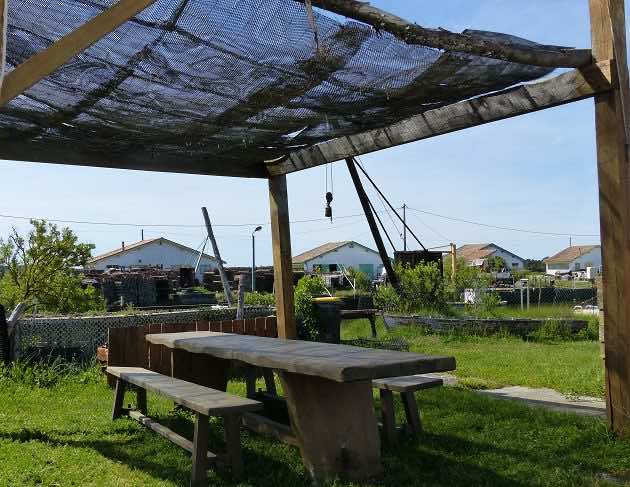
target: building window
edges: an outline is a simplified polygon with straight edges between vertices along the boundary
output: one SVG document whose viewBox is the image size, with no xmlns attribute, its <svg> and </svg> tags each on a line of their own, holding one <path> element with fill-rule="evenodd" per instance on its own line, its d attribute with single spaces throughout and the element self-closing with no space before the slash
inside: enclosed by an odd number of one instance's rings
<svg viewBox="0 0 630 487">
<path fill-rule="evenodd" d="M 329 267 L 329 272 L 337 272 L 337 264 L 331 264 L 327 267 Z"/>
<path fill-rule="evenodd" d="M 519 263 L 517 262 L 513 262 L 512 265 L 513 268 L 517 268 L 519 267 Z"/>
</svg>

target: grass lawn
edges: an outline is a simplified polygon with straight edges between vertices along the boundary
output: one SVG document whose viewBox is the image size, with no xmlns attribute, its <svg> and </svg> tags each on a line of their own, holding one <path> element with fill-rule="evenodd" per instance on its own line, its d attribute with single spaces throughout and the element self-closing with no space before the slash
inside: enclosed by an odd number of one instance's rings
<svg viewBox="0 0 630 487">
<path fill-rule="evenodd" d="M 382 338 L 401 336 L 410 342 L 411 351 L 426 353 L 453 355 L 457 361 L 457 370 L 453 373 L 461 379 L 462 385 L 478 388 L 493 388 L 511 385 L 519 385 L 533 387 L 548 387 L 569 395 L 586 395 L 600 397 L 604 395 L 604 372 L 600 355 L 599 342 L 591 340 L 571 340 L 542 342 L 526 341 L 520 338 L 511 336 L 469 336 L 424 334 L 418 327 L 403 327 L 388 333 L 380 319 L 377 324 L 378 336 Z M 366 337 L 370 335 L 369 323 L 365 320 L 343 321 L 342 338 Z"/>
<path fill-rule="evenodd" d="M 630 479 L 630 442 L 613 438 L 599 420 L 526 407 L 512 402 L 484 397 L 465 389 L 444 388 L 420 393 L 419 398 L 424 415 L 425 431 L 419 443 L 405 442 L 394 449 L 384 448 L 384 476 L 370 486 L 576 486 L 609 485 L 604 479 L 613 476 Z M 58 383 L 39 388 L 36 384 L 48 384 L 36 374 L 16 378 L 8 372 L 0 373 L 0 486 L 188 486 L 191 461 L 187 453 L 131 420 L 124 418 L 114 421 L 109 420 L 112 394 L 98 372 L 74 372 Z M 310 486 L 296 448 L 243 432 L 246 475 L 239 485 L 279 487 Z M 191 434 L 192 425 L 189 414 L 173 411 L 169 402 L 149 393 L 149 412 L 180 432 Z M 227 478 L 210 470 L 209 486 L 236 485 Z M 212 443 L 221 434 L 220 422 L 214 422 Z M 230 390 L 243 393 L 244 384 L 235 382 Z M 356 485 L 339 481 L 332 484 L 338 487 Z M 404 415 L 397 403 L 399 419 Z"/>
</svg>

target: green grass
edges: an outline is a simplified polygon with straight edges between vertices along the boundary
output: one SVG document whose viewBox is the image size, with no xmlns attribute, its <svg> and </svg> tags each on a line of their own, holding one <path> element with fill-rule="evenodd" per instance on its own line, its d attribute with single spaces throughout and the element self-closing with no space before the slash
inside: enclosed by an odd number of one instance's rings
<svg viewBox="0 0 630 487">
<path fill-rule="evenodd" d="M 512 385 L 551 388 L 563 393 L 573 395 L 586 395 L 600 397 L 604 395 L 604 375 L 598 342 L 593 340 L 562 340 L 545 342 L 527 341 L 510 335 L 478 336 L 447 334 L 443 335 L 427 334 L 419 327 L 402 327 L 388 334 L 380 318 L 377 324 L 378 336 L 382 338 L 402 337 L 409 341 L 411 351 L 434 354 L 454 355 L 457 361 L 457 369 L 452 373 L 461 379 L 462 385 L 478 388 L 494 388 Z M 369 323 L 365 320 L 343 321 L 342 338 L 367 337 L 370 333 Z"/>
<path fill-rule="evenodd" d="M 384 476 L 377 481 L 364 485 L 385 486 L 577 486 L 608 485 L 602 478 L 611 475 L 627 479 L 630 472 L 630 441 L 617 440 L 608 433 L 602 421 L 530 408 L 512 402 L 484 397 L 465 389 L 443 388 L 424 392 L 418 395 L 426 429 L 418 443 L 403 442 L 396 448 L 383 448 Z M 0 372 L 0 486 L 112 486 L 116 487 L 187 486 L 191 467 L 189 454 L 129 419 L 109 420 L 112 395 L 102 376 L 92 372 L 66 371 L 51 387 L 37 387 L 34 378 L 47 374 L 42 370 L 29 375 L 23 368 L 18 374 Z M 246 471 L 240 486 L 275 487 L 311 486 L 296 448 L 244 432 L 242 438 Z M 149 412 L 180 433 L 191 434 L 192 424 L 189 414 L 171 410 L 172 404 L 149 393 Z M 210 469 L 209 486 L 237 485 Z M 221 423 L 213 420 L 211 446 L 221 436 Z M 243 393 L 243 384 L 235 382 L 230 390 Z M 333 485 L 344 487 L 356 484 L 337 481 Z M 404 416 L 397 403 L 399 421 Z"/>
</svg>

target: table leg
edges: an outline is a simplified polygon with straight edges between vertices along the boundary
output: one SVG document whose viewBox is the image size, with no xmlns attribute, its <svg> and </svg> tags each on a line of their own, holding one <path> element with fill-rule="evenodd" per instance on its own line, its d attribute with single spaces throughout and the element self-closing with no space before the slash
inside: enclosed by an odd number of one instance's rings
<svg viewBox="0 0 630 487">
<path fill-rule="evenodd" d="M 299 444 L 305 466 L 316 480 L 338 476 L 354 480 L 363 480 L 379 475 L 382 471 L 379 435 L 377 421 L 374 411 L 371 381 L 341 383 L 317 377 L 278 371 L 287 400 L 293 429 Z"/>
</svg>

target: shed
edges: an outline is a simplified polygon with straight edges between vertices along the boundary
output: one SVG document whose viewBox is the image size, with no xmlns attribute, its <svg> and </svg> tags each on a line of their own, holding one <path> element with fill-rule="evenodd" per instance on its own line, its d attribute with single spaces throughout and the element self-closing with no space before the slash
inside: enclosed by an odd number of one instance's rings
<svg viewBox="0 0 630 487">
<path fill-rule="evenodd" d="M 333 272 L 342 271 L 342 269 L 354 268 L 367 274 L 369 278 L 374 279 L 381 275 L 383 268 L 383 264 L 380 256 L 378 252 L 354 241 L 342 241 L 338 242 L 329 242 L 293 257 L 293 263 L 295 267 L 299 267 L 306 272 L 320 271 L 323 272 Z"/>
</svg>

